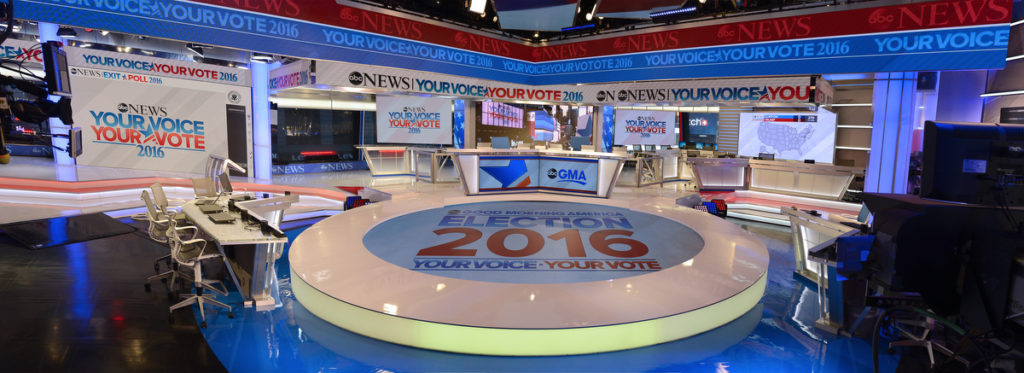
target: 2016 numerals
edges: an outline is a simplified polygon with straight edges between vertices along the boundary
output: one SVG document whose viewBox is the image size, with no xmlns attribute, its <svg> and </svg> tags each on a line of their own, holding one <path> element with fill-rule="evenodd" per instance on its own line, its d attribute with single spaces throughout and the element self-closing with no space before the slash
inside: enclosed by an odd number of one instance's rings
<svg viewBox="0 0 1024 373">
<path fill-rule="evenodd" d="M 544 248 L 546 241 L 544 236 L 533 230 L 517 228 L 499 230 L 486 239 L 486 247 L 493 253 L 500 256 L 517 258 L 526 257 L 536 254 Z M 594 231 L 589 238 L 590 245 L 596 250 L 602 254 L 618 258 L 636 258 L 647 254 L 650 250 L 644 243 L 628 237 L 632 236 L 632 231 L 616 229 Z M 483 237 L 483 233 L 476 229 L 461 227 L 437 229 L 433 231 L 436 235 L 455 234 L 463 234 L 461 238 L 441 244 L 422 249 L 416 255 L 421 256 L 476 256 L 477 249 L 460 249 L 459 247 L 465 246 L 477 241 Z M 581 233 L 576 229 L 566 229 L 546 237 L 555 241 L 564 240 L 569 257 L 587 257 Z M 506 239 L 513 235 L 520 235 L 526 238 L 527 243 L 522 249 L 509 249 L 505 243 Z M 616 244 L 626 246 L 625 250 L 611 247 Z M 627 236 L 625 237 L 609 237 L 611 236 Z"/>
<path fill-rule="evenodd" d="M 146 145 L 136 145 L 138 149 L 138 154 L 136 155 L 140 157 L 161 158 L 165 158 L 165 153 L 163 147 L 152 146 Z"/>
</svg>

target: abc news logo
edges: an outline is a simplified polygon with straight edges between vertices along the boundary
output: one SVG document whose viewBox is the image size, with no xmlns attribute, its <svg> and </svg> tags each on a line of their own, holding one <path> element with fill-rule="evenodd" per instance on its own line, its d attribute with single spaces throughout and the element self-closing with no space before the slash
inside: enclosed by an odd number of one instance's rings
<svg viewBox="0 0 1024 373">
<path fill-rule="evenodd" d="M 614 99 L 612 96 L 614 92 L 606 91 L 599 91 L 596 95 L 596 99 L 603 102 L 604 100 L 613 101 Z M 618 101 L 624 101 L 628 99 L 628 92 L 625 90 L 621 90 L 614 94 Z"/>
<path fill-rule="evenodd" d="M 348 78 L 349 82 L 353 85 L 360 86 L 364 84 L 365 79 L 361 73 L 359 72 L 351 72 Z"/>
<path fill-rule="evenodd" d="M 877 29 L 881 29 L 886 28 L 893 24 L 896 20 L 896 18 L 892 13 L 885 9 L 878 9 L 871 13 L 868 18 L 867 22 L 872 28 Z"/>
<path fill-rule="evenodd" d="M 168 111 L 166 107 L 149 105 L 122 103 L 118 103 L 117 110 L 121 113 L 132 114 L 146 116 L 153 116 L 168 117 Z"/>
</svg>

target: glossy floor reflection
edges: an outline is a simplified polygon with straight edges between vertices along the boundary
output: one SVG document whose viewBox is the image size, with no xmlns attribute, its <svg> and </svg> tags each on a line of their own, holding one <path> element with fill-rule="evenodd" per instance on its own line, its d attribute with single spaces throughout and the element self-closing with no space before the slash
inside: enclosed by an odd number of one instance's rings
<svg viewBox="0 0 1024 373">
<path fill-rule="evenodd" d="M 347 332 L 321 320 L 304 309 L 291 295 L 286 260 L 279 260 L 278 267 L 282 286 L 283 306 L 271 312 L 236 311 L 236 319 L 230 320 L 217 313 L 208 317 L 209 327 L 203 332 L 209 344 L 223 365 L 232 372 L 275 371 L 312 372 L 417 372 L 430 371 L 461 372 L 497 371 L 501 372 L 682 371 L 730 372 L 871 372 L 870 341 L 834 337 L 815 329 L 813 323 L 817 316 L 816 292 L 792 277 L 794 263 L 789 228 L 739 221 L 733 221 L 763 239 L 772 255 L 768 287 L 760 305 L 738 319 L 722 327 L 691 338 L 644 348 L 610 353 L 561 357 L 497 357 L 465 355 L 424 350 L 390 344 Z M 882 355 L 881 372 L 893 372 L 899 357 Z M 292 239 L 301 232 L 301 228 L 287 231 Z M 230 303 L 240 304 L 236 293 Z"/>
<path fill-rule="evenodd" d="M 225 371 L 202 338 L 189 308 L 175 312 L 177 323 L 168 324 L 168 301 L 162 285 L 156 282 L 151 293 L 144 292 L 144 278 L 153 274 L 153 259 L 167 251 L 166 246 L 150 241 L 142 231 L 104 238 L 35 250 L 29 250 L 0 232 L 0 372 L 120 372 L 133 371 L 142 372 Z M 59 236 L 61 231 L 55 230 L 50 236 Z"/>
</svg>

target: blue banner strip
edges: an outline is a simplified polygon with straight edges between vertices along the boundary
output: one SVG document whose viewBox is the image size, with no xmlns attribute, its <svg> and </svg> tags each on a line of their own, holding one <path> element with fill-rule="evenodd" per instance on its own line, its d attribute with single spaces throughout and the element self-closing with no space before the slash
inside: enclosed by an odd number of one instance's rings
<svg viewBox="0 0 1024 373">
<path fill-rule="evenodd" d="M 989 69 L 1004 67 L 1009 34 L 1008 25 L 975 26 L 946 29 L 811 39 L 686 49 L 540 63 L 534 63 L 342 28 L 200 4 L 167 0 L 121 0 L 99 1 L 55 0 L 15 0 L 16 18 L 80 26 L 272 53 L 416 70 L 532 85 L 610 82 L 615 81 L 743 76 L 932 70 Z"/>
</svg>

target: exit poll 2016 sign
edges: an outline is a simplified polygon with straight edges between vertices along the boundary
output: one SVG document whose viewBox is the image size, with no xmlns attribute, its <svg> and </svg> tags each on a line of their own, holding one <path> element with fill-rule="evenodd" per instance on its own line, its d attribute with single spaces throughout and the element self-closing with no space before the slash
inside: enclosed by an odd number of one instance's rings
<svg viewBox="0 0 1024 373">
<path fill-rule="evenodd" d="M 394 97 L 378 96 L 376 117 L 377 143 L 424 144 L 452 144 L 452 100 L 412 96 L 398 96 Z"/>
<path fill-rule="evenodd" d="M 675 132 L 677 112 L 655 111 L 615 110 L 615 145 L 673 145 L 676 138 Z"/>
<path fill-rule="evenodd" d="M 363 236 L 364 246 L 377 257 L 407 269 L 451 278 L 506 283 L 568 283 L 605 280 L 646 274 L 678 265 L 696 256 L 705 245 L 704 240 L 694 230 L 676 221 L 619 207 L 567 202 L 508 201 L 461 204 L 426 210 L 400 216 L 380 223 Z"/>
</svg>

